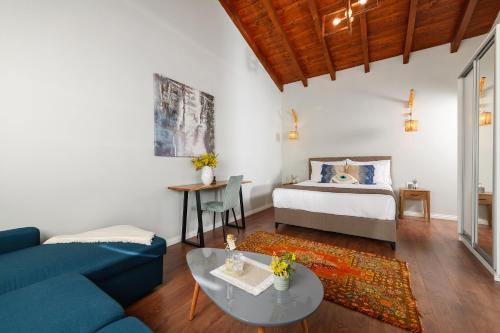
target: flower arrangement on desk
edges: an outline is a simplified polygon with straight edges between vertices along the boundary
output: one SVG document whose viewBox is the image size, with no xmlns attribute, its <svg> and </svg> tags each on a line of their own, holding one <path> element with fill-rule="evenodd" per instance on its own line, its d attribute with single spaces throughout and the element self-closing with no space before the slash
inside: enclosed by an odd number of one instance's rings
<svg viewBox="0 0 500 333">
<path fill-rule="evenodd" d="M 286 252 L 279 256 L 275 253 L 273 253 L 272 260 L 270 264 L 270 267 L 274 274 L 274 286 L 276 289 L 281 291 L 289 289 L 289 283 L 291 275 L 294 271 L 293 265 L 296 261 L 296 255 L 293 253 Z"/>
<path fill-rule="evenodd" d="M 217 167 L 217 162 L 218 154 L 212 153 L 206 153 L 192 158 L 192 163 L 196 170 L 202 170 L 201 175 L 201 179 L 204 185 L 208 185 L 212 182 L 214 177 L 213 173 L 213 169 Z"/>
</svg>

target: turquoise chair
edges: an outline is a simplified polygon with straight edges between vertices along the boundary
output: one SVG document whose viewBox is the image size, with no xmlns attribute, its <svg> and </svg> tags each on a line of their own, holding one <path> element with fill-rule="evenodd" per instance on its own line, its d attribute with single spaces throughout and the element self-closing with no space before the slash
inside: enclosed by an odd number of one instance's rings
<svg viewBox="0 0 500 333">
<path fill-rule="evenodd" d="M 239 192 L 243 178 L 241 174 L 240 176 L 231 176 L 228 181 L 227 185 L 224 190 L 222 198 L 222 201 L 212 201 L 202 204 L 202 210 L 205 211 L 213 212 L 214 220 L 213 219 L 214 228 L 215 230 L 215 223 L 216 213 L 221 213 L 222 226 L 224 241 L 226 238 L 225 225 L 229 224 L 229 210 L 232 210 L 233 215 L 238 232 L 239 234 L 239 230 L 234 209 L 234 208 L 238 206 L 239 201 Z"/>
</svg>

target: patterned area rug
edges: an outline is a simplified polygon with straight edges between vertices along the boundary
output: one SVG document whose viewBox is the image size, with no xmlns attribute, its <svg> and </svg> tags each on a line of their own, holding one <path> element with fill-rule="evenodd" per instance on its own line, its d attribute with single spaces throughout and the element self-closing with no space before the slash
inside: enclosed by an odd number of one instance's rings
<svg viewBox="0 0 500 333">
<path fill-rule="evenodd" d="M 238 250 L 261 253 L 269 255 L 273 253 L 294 252 L 297 256 L 297 261 L 309 268 L 319 277 L 323 284 L 325 291 L 325 299 L 393 325 L 412 332 L 422 332 L 420 320 L 415 300 L 410 287 L 409 271 L 406 262 L 399 260 L 306 240 L 267 232 L 259 231 L 249 236 L 238 246 Z"/>
</svg>

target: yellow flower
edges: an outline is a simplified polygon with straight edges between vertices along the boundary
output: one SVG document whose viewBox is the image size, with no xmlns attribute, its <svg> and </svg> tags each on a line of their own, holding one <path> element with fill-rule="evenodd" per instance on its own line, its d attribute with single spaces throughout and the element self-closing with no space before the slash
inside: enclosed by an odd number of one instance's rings
<svg viewBox="0 0 500 333">
<path fill-rule="evenodd" d="M 217 159 L 218 155 L 214 153 L 209 153 L 194 157 L 192 159 L 192 163 L 196 169 L 197 170 L 198 170 L 205 166 L 208 166 L 212 168 L 216 168 L 217 166 Z"/>
</svg>

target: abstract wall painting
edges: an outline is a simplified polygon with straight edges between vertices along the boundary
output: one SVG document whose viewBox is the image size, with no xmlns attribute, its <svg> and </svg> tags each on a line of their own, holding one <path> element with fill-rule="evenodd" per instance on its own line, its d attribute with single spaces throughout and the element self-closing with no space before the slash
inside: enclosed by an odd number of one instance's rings
<svg viewBox="0 0 500 333">
<path fill-rule="evenodd" d="M 201 91 L 158 74 L 154 74 L 154 81 L 155 97 L 154 108 L 155 130 L 154 148 L 156 156 L 190 157 L 215 151 L 214 119 L 214 96 Z"/>
</svg>

